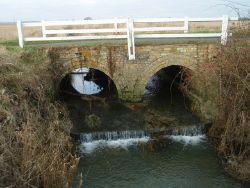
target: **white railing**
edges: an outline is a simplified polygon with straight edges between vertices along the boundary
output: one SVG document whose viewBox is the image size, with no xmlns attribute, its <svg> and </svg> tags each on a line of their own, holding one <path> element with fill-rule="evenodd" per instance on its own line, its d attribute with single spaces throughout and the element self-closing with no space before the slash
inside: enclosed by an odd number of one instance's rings
<svg viewBox="0 0 250 188">
<path fill-rule="evenodd" d="M 239 20 L 236 18 L 230 18 L 226 16 L 216 18 L 187 18 L 189 17 L 181 18 L 158 18 L 136 19 L 121 19 L 97 20 L 64 21 L 52 21 L 30 22 L 17 22 L 17 27 L 20 47 L 23 48 L 25 42 L 34 41 L 54 41 L 77 40 L 92 40 L 115 39 L 126 39 L 128 47 L 128 56 L 130 60 L 135 60 L 135 39 L 156 38 L 221 38 L 221 44 L 226 45 L 228 35 L 228 25 L 230 20 Z M 221 22 L 221 31 L 217 33 L 205 32 L 207 33 L 189 33 L 189 22 Z M 35 37 L 24 37 L 24 27 L 40 27 L 41 31 L 41 36 Z M 156 24 L 161 25 L 175 23 L 181 23 L 181 26 L 155 26 Z"/>
</svg>

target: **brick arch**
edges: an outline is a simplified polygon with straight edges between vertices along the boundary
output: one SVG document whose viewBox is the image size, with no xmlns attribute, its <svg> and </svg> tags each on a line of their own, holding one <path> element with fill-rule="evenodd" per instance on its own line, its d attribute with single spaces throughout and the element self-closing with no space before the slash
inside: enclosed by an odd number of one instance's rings
<svg viewBox="0 0 250 188">
<path fill-rule="evenodd" d="M 164 68 L 166 68 L 172 66 L 179 66 L 184 67 L 194 72 L 195 70 L 195 66 L 189 63 L 182 63 L 182 62 L 177 60 L 173 61 L 170 61 L 166 59 L 165 60 L 161 59 L 158 60 L 153 62 L 152 64 L 148 65 L 148 66 L 142 74 L 142 78 L 140 83 L 140 87 L 141 93 L 144 93 L 145 88 L 150 78 L 151 77 L 159 71 Z"/>
<path fill-rule="evenodd" d="M 85 68 L 90 68 L 98 70 L 103 72 L 104 73 L 112 79 L 111 74 L 110 76 L 109 70 L 107 70 L 105 66 L 102 66 L 98 64 L 82 63 L 82 64 L 79 62 L 74 62 L 73 66 L 72 63 L 68 63 L 67 70 L 66 69 L 66 74 L 71 72 L 77 69 L 87 67 Z"/>
<path fill-rule="evenodd" d="M 109 71 L 106 67 L 101 64 L 94 64 L 86 62 L 82 63 L 78 62 L 80 61 L 75 61 L 69 60 L 71 61 L 64 62 L 64 71 L 62 76 L 61 74 L 61 80 L 68 74 L 77 69 L 82 68 L 88 68 L 95 69 L 102 72 L 110 78 L 113 82 L 116 88 L 118 95 L 120 90 L 120 89 L 119 85 L 116 80 L 117 79 L 112 78 L 112 77 L 109 72 Z"/>
</svg>

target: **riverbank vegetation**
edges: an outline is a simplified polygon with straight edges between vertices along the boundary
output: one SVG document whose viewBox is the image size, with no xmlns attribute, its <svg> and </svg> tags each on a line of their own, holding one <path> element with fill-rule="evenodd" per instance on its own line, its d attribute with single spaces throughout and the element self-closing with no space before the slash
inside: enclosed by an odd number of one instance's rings
<svg viewBox="0 0 250 188">
<path fill-rule="evenodd" d="M 209 117 L 213 117 L 214 121 L 208 133 L 210 139 L 217 149 L 224 162 L 226 171 L 233 176 L 244 181 L 250 181 L 250 42 L 249 37 L 250 25 L 248 21 L 244 22 L 241 22 L 238 30 L 225 46 L 218 45 L 216 49 L 215 48 L 217 54 L 210 58 L 206 63 L 199 67 L 199 74 L 196 74 L 194 79 L 190 78 L 185 89 L 188 93 L 188 87 L 192 88 L 192 83 L 194 80 L 199 81 L 194 84 L 200 85 L 200 95 L 202 99 L 197 99 L 197 104 L 194 105 L 193 110 L 199 114 Z M 203 103 L 206 109 L 199 104 L 198 103 Z"/>
<path fill-rule="evenodd" d="M 55 74 L 59 69 L 53 66 L 47 59 L 47 51 L 43 49 L 30 49 L 22 50 L 16 47 L 12 47 L 0 46 L 0 187 L 68 187 L 76 170 L 78 158 L 72 154 L 72 145 L 70 135 L 71 122 L 68 117 L 68 114 L 63 105 L 58 102 L 55 98 L 55 90 L 54 86 L 56 81 Z"/>
<path fill-rule="evenodd" d="M 219 80 L 218 112 L 218 115 L 215 122 L 208 134 L 217 147 L 219 152 L 226 161 L 226 170 L 232 175 L 246 181 L 250 181 L 250 45 L 249 41 L 244 41 L 235 39 L 230 41 L 228 45 L 220 50 L 213 63 L 217 64 L 215 71 L 216 79 Z"/>
</svg>

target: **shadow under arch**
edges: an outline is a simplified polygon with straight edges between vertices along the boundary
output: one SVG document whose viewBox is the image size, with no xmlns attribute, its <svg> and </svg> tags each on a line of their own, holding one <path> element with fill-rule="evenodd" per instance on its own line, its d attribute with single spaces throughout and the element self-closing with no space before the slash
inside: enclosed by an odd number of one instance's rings
<svg viewBox="0 0 250 188">
<path fill-rule="evenodd" d="M 169 65 L 156 71 L 156 72 L 149 77 L 145 85 L 143 100 L 150 100 L 159 101 L 159 104 L 166 103 L 169 105 L 177 105 L 181 106 L 185 108 L 189 108 L 190 102 L 188 98 L 184 95 L 183 89 L 185 86 L 189 77 L 193 74 L 193 71 L 186 67 L 179 65 Z"/>
<path fill-rule="evenodd" d="M 143 100 L 148 106 L 149 111 L 147 117 L 149 117 L 150 122 L 152 126 L 160 127 L 181 126 L 187 126 L 200 125 L 201 122 L 199 117 L 194 114 L 192 110 L 193 101 L 191 101 L 189 96 L 187 96 L 186 91 L 186 84 L 189 84 L 189 80 L 195 72 L 187 67 L 180 65 L 171 65 L 163 66 L 164 64 L 161 65 L 164 67 L 155 67 L 155 72 L 147 76 L 148 80 L 147 80 L 144 86 L 144 93 Z M 160 120 L 159 124 L 155 123 Z"/>
</svg>

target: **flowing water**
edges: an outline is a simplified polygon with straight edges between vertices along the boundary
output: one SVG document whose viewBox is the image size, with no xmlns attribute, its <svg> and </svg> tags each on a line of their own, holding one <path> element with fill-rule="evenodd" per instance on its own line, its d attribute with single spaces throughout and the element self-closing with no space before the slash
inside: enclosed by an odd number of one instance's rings
<svg viewBox="0 0 250 188">
<path fill-rule="evenodd" d="M 160 98 L 154 98 L 141 105 L 115 103 L 85 102 L 79 98 L 69 97 L 64 99 L 70 111 L 70 116 L 74 125 L 72 132 L 76 139 L 76 146 L 81 157 L 78 168 L 77 175 L 73 182 L 73 187 L 79 187 L 80 178 L 83 180 L 81 187 L 88 188 L 117 188 L 145 188 L 188 187 L 192 188 L 199 187 L 214 187 L 231 188 L 243 187 L 242 184 L 225 173 L 223 166 L 213 147 L 209 142 L 206 136 L 206 127 L 186 109 L 186 103 L 181 96 L 175 94 L 167 99 L 172 101 L 165 101 Z M 99 122 L 98 126 L 89 126 L 86 119 L 92 115 L 94 123 Z"/>
<path fill-rule="evenodd" d="M 146 187 L 150 188 L 157 187 L 226 187 L 241 187 L 241 184 L 224 173 L 222 166 L 213 149 L 207 140 L 205 135 L 198 131 L 192 134 L 180 135 L 181 134 L 166 135 L 160 140 L 150 137 L 150 134 L 143 131 L 126 131 L 124 132 L 112 132 L 88 134 L 81 134 L 79 148 L 80 152 L 83 156 L 79 163 L 78 175 L 82 174 L 83 178 L 83 183 L 82 187 L 93 187 L 97 188 L 112 187 L 131 187 Z M 78 180 L 76 177 L 75 186 L 77 185 Z M 191 134 L 193 132 L 189 130 Z"/>
<path fill-rule="evenodd" d="M 139 188 L 194 187 L 221 187 L 225 188 L 236 187 L 242 187 L 241 183 L 229 176 L 225 173 L 222 164 L 215 151 L 207 139 L 204 126 L 198 120 L 187 113 L 181 113 L 180 118 L 176 114 L 175 125 L 172 127 L 164 129 L 158 128 L 149 130 L 144 121 L 140 121 L 140 113 L 136 116 L 131 111 L 118 107 L 115 111 L 112 107 L 102 111 L 105 116 L 100 116 L 102 122 L 103 130 L 89 130 L 84 122 L 81 118 L 81 123 L 75 124 L 74 131 L 78 132 L 76 140 L 76 144 L 81 157 L 76 178 L 73 183 L 73 187 L 77 187 L 81 176 L 83 181 L 81 188 L 103 188 L 107 187 L 132 188 Z M 174 113 L 179 114 L 179 110 L 175 107 Z M 96 111 L 92 108 L 91 113 L 97 113 L 100 109 Z M 146 111 L 142 110 L 141 113 L 147 114 Z M 162 111 L 167 114 L 172 115 L 168 112 Z M 133 128 L 137 130 L 128 130 Z M 120 123 L 117 123 L 118 119 Z"/>
</svg>

